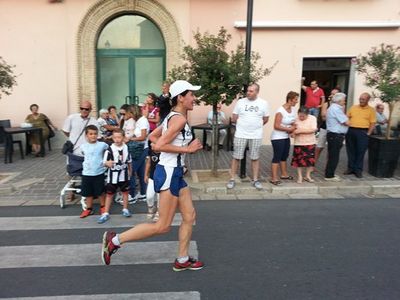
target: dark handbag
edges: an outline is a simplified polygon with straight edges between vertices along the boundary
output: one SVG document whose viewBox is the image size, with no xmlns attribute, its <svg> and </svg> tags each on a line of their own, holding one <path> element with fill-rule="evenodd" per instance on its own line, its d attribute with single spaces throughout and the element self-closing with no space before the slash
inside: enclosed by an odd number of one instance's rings
<svg viewBox="0 0 400 300">
<path fill-rule="evenodd" d="M 127 143 L 128 151 L 131 156 L 131 159 L 134 160 L 138 160 L 141 156 L 143 154 L 144 148 L 144 143 L 142 142 L 131 141 Z"/>
<path fill-rule="evenodd" d="M 63 144 L 62 151 L 61 149 L 62 154 L 66 154 L 71 153 L 73 152 L 74 144 L 69 140 L 68 140 Z"/>
<path fill-rule="evenodd" d="M 61 151 L 64 155 L 68 153 L 72 153 L 76 144 L 83 133 L 90 120 L 90 118 L 89 117 L 83 129 L 75 142 L 76 143 L 73 143 L 69 140 L 66 141 L 63 146 Z"/>
</svg>

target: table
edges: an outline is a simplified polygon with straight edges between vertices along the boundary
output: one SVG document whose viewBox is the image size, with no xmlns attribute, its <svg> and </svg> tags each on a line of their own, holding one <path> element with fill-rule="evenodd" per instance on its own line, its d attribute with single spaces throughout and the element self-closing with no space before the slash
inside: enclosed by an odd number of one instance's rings
<svg viewBox="0 0 400 300">
<path fill-rule="evenodd" d="M 202 130 L 203 132 L 203 149 L 207 148 L 206 147 L 206 143 L 207 139 L 206 131 L 212 131 L 212 125 L 207 123 L 202 123 L 204 124 L 199 124 L 191 126 L 191 127 L 193 138 L 195 138 L 195 134 L 194 131 L 195 129 Z M 232 124 L 219 124 L 218 127 L 218 133 L 219 135 L 219 130 L 226 129 L 227 131 L 227 142 L 226 151 L 230 151 L 231 145 L 231 128 L 232 128 L 236 127 Z"/>
<path fill-rule="evenodd" d="M 7 128 L 3 128 L 6 135 L 5 161 L 7 164 L 7 159 L 8 157 L 8 162 L 12 163 L 13 146 L 12 139 L 12 135 L 15 134 L 25 133 L 26 139 L 26 154 L 29 154 L 31 150 L 30 151 L 31 147 L 29 145 L 29 140 L 28 135 L 32 133 L 38 132 L 41 146 L 41 149 L 40 156 L 44 157 L 45 153 L 43 134 L 42 128 L 34 127 L 27 128 L 17 127 L 11 127 Z"/>
</svg>

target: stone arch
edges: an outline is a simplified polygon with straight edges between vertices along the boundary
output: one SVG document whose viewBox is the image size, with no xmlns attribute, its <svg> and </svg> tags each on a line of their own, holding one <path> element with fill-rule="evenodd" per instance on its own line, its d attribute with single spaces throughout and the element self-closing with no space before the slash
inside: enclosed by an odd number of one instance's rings
<svg viewBox="0 0 400 300">
<path fill-rule="evenodd" d="M 139 14 L 149 19 L 158 26 L 164 38 L 166 49 L 166 65 L 167 71 L 171 69 L 173 65 L 179 61 L 179 56 L 181 41 L 181 35 L 177 25 L 173 17 L 165 7 L 156 0 L 100 0 L 89 8 L 86 14 L 80 24 L 77 36 L 78 92 L 78 102 L 83 99 L 87 99 L 91 101 L 95 110 L 97 105 L 96 60 L 96 54 L 97 40 L 100 33 L 106 24 L 114 18 L 124 14 Z"/>
</svg>

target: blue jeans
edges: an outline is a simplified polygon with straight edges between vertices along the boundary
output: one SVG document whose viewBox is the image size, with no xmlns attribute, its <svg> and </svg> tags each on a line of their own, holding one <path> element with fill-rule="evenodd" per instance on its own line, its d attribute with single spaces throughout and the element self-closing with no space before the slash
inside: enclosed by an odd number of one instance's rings
<svg viewBox="0 0 400 300">
<path fill-rule="evenodd" d="M 315 116 L 318 120 L 319 112 L 320 114 L 320 109 L 318 108 L 309 108 L 309 114 Z"/>
<path fill-rule="evenodd" d="M 139 180 L 140 190 L 140 194 L 145 195 L 147 189 L 147 185 L 144 180 L 145 171 L 146 157 L 148 153 L 148 148 L 145 148 L 142 154 L 138 160 L 133 160 L 132 163 L 132 175 L 130 179 L 130 188 L 129 192 L 132 197 L 134 197 L 136 193 L 136 176 L 137 176 Z"/>
</svg>

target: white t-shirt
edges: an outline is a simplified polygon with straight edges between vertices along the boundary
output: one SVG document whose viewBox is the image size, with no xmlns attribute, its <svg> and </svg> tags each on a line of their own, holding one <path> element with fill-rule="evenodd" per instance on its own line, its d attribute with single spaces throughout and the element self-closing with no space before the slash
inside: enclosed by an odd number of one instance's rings
<svg viewBox="0 0 400 300">
<path fill-rule="evenodd" d="M 73 152 L 76 155 L 82 156 L 82 153 L 80 149 L 81 145 L 87 142 L 85 132 L 81 133 L 87 125 L 94 125 L 97 127 L 99 127 L 97 122 L 95 118 L 91 117 L 83 119 L 79 113 L 75 113 L 77 114 L 72 114 L 68 116 L 64 123 L 62 130 L 67 133 L 69 133 L 69 140 L 74 144 L 75 144 Z M 78 139 L 79 136 L 79 141 Z"/>
<path fill-rule="evenodd" d="M 132 118 L 129 119 L 124 121 L 123 129 L 125 133 L 125 137 L 130 138 L 134 136 L 135 125 L 136 123 L 134 119 Z"/>
<path fill-rule="evenodd" d="M 136 125 L 134 131 L 134 136 L 138 137 L 141 136 L 141 131 L 144 129 L 146 129 L 146 140 L 144 141 L 146 149 L 148 146 L 147 137 L 149 133 L 150 127 L 148 120 L 146 117 L 143 116 L 136 121 Z"/>
<path fill-rule="evenodd" d="M 280 125 L 283 127 L 290 127 L 295 120 L 297 116 L 296 110 L 292 107 L 291 106 L 291 111 L 290 113 L 286 111 L 286 110 L 282 105 L 277 111 L 276 113 L 281 113 L 282 117 L 282 120 Z M 271 134 L 271 140 L 287 139 L 289 136 L 288 132 L 274 129 Z"/>
<path fill-rule="evenodd" d="M 253 100 L 248 100 L 247 98 L 239 99 L 233 111 L 233 114 L 237 114 L 238 116 L 236 127 L 235 137 L 241 138 L 252 139 L 262 139 L 263 133 L 263 117 L 269 116 L 269 108 L 268 103 L 264 100 L 260 98 Z"/>
</svg>

